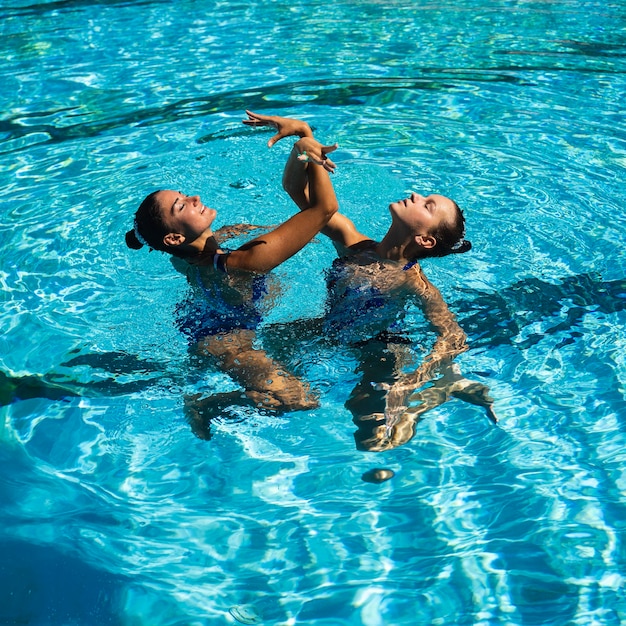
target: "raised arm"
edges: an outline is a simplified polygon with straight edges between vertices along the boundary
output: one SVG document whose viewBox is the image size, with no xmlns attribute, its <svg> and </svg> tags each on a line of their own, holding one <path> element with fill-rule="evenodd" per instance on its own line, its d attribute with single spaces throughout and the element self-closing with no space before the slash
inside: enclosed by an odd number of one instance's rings
<svg viewBox="0 0 626 626">
<path fill-rule="evenodd" d="M 316 167 L 310 163 L 324 163 L 328 172 L 335 172 L 335 164 L 326 157 L 331 147 L 333 150 L 336 146 L 322 146 L 320 151 L 309 155 L 309 163 L 303 169 L 297 150 L 293 149 L 285 166 L 282 183 L 285 190 L 299 208 L 303 211 L 310 206 L 309 189 L 309 167 Z M 339 250 L 355 245 L 363 241 L 370 240 L 367 236 L 359 232 L 352 221 L 344 215 L 338 212 L 331 219 L 321 232 L 330 238 Z"/>
<path fill-rule="evenodd" d="M 283 187 L 298 207 L 302 210 L 308 209 L 311 205 L 309 189 L 309 167 L 314 168 L 310 163 L 324 167 L 326 171 L 333 173 L 337 167 L 327 155 L 335 149 L 337 145 L 329 146 L 323 146 L 319 143 L 316 149 L 311 148 L 306 156 L 307 160 L 303 164 L 301 151 L 295 146 L 290 155 L 283 173 Z M 289 118 L 257 114 L 247 110 L 248 119 L 243 121 L 245 125 L 256 127 L 270 127 L 276 129 L 277 133 L 268 141 L 269 148 L 283 138 L 288 136 L 313 137 L 313 133 L 309 125 L 305 121 Z M 370 239 L 358 231 L 352 221 L 342 214 L 336 213 L 321 231 L 333 241 L 338 248 L 346 248 Z"/>
<path fill-rule="evenodd" d="M 338 206 L 334 190 L 328 173 L 325 168 L 312 162 L 299 161 L 301 168 L 308 167 L 310 203 L 307 209 L 295 215 L 272 231 L 250 241 L 231 253 L 228 258 L 228 269 L 238 269 L 262 273 L 267 272 L 295 254 L 319 232 L 337 212 Z M 297 141 L 294 148 L 298 154 L 319 152 L 320 144 L 312 138 L 304 137 Z"/>
</svg>

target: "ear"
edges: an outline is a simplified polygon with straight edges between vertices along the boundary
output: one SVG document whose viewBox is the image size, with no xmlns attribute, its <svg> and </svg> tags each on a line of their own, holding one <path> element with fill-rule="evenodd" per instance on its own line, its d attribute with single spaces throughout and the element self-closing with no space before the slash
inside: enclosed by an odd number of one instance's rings
<svg viewBox="0 0 626 626">
<path fill-rule="evenodd" d="M 415 235 L 415 242 L 421 247 L 426 249 L 430 249 L 434 247 L 437 243 L 435 238 L 431 235 Z"/>
<path fill-rule="evenodd" d="M 167 246 L 173 247 L 181 245 L 185 241 L 185 237 L 181 234 L 172 232 L 165 235 L 163 239 L 164 244 Z"/>
</svg>

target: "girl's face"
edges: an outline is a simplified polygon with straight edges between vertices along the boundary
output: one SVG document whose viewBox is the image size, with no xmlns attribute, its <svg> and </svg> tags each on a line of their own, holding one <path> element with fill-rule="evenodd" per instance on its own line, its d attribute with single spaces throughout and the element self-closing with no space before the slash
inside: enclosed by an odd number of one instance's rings
<svg viewBox="0 0 626 626">
<path fill-rule="evenodd" d="M 180 192 L 169 190 L 158 191 L 155 199 L 161 208 L 163 220 L 172 233 L 181 234 L 184 238 L 184 243 L 190 243 L 209 230 L 216 216 L 216 211 L 203 205 L 199 196 L 188 196 Z"/>
<path fill-rule="evenodd" d="M 442 195 L 434 194 L 425 197 L 413 192 L 410 197 L 390 204 L 389 209 L 393 220 L 401 222 L 415 235 L 426 235 L 432 232 L 443 222 L 453 223 L 456 212 L 455 203 L 450 199 Z"/>
</svg>

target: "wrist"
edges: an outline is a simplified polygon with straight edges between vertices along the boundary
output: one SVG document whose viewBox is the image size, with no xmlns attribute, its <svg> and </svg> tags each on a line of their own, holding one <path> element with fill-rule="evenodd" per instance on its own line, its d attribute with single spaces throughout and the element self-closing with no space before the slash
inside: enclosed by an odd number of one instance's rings
<svg viewBox="0 0 626 626">
<path fill-rule="evenodd" d="M 313 137 L 313 135 L 312 131 L 310 127 L 307 122 L 302 122 L 302 126 L 298 129 L 297 133 L 300 138 L 307 137 Z"/>
</svg>

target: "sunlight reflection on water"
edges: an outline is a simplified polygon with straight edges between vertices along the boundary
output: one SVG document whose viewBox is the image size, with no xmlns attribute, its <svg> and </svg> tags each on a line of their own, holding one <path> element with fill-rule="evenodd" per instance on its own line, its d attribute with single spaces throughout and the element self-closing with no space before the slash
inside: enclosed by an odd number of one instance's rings
<svg viewBox="0 0 626 626">
<path fill-rule="evenodd" d="M 0 171 L 5 200 L 0 211 L 2 297 L 0 455 L 8 471 L 0 481 L 4 537 L 26 560 L 2 573 L 0 620 L 43 623 L 53 607 L 61 623 L 192 624 L 232 623 L 412 625 L 422 623 L 471 624 L 617 624 L 626 609 L 622 595 L 624 561 L 619 541 L 625 498 L 624 457 L 625 320 L 623 179 L 626 132 L 622 111 L 624 56 L 619 33 L 626 17 L 621 3 L 571 2 L 522 3 L 503 1 L 484 5 L 392 2 L 279 4 L 187 3 L 12 3 L 2 9 Z M 388 224 L 387 205 L 410 190 L 448 192 L 465 210 L 472 253 L 422 264 L 468 333 L 469 350 L 457 359 L 464 376 L 489 384 L 500 423 L 495 428 L 480 408 L 454 399 L 424 415 L 407 444 L 378 454 L 356 450 L 352 419 L 344 404 L 358 379 L 356 354 L 319 333 L 326 289 L 323 277 L 335 254 L 322 237 L 279 269 L 280 296 L 264 321 L 261 338 L 318 392 L 320 408 L 276 417 L 251 409 L 214 419 L 209 441 L 194 438 L 180 396 L 234 385 L 222 374 L 191 359 L 172 314 L 187 294 L 186 282 L 159 253 L 129 253 L 122 243 L 140 196 L 160 186 L 197 192 L 219 211 L 218 222 L 278 223 L 293 210 L 279 184 L 288 145 L 266 149 L 267 133 L 250 131 L 239 124 L 246 109 L 305 117 L 324 141 L 339 141 L 334 180 L 342 209 L 372 236 L 382 237 Z M 85 586 L 103 585 L 100 604 L 81 606 L 70 580 L 59 590 L 44 580 L 26 601 L 10 580 L 54 579 L 54 566 L 44 558 L 41 546 L 84 564 Z M 412 311 L 406 322 L 419 359 L 432 339 L 420 312 Z M 360 478 L 376 466 L 396 472 L 394 478 L 376 485 Z"/>
</svg>

